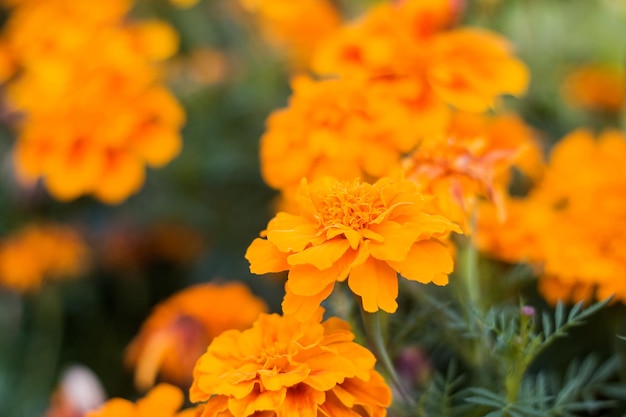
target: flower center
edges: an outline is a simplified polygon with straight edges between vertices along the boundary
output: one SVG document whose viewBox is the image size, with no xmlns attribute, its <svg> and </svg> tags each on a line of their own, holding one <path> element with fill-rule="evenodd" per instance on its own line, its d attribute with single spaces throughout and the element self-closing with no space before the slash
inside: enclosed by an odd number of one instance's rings
<svg viewBox="0 0 626 417">
<path fill-rule="evenodd" d="M 370 184 L 355 181 L 351 183 L 347 182 L 337 183 L 323 195 L 320 202 L 317 207 L 318 211 L 318 219 L 323 228 L 342 226 L 350 228 L 357 231 L 367 228 L 371 222 L 387 209 L 380 195 L 380 191 Z"/>
</svg>

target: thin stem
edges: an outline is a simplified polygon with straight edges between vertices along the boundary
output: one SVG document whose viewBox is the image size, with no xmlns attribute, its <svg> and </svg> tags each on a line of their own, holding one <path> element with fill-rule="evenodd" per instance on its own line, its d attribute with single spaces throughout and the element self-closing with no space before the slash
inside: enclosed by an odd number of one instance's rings
<svg viewBox="0 0 626 417">
<path fill-rule="evenodd" d="M 368 313 L 361 309 L 361 314 L 366 335 L 373 348 L 374 354 L 383 366 L 402 400 L 405 404 L 415 405 L 415 401 L 411 398 L 395 370 L 393 363 L 386 348 L 386 345 L 381 323 L 381 312 L 372 313 Z"/>
</svg>

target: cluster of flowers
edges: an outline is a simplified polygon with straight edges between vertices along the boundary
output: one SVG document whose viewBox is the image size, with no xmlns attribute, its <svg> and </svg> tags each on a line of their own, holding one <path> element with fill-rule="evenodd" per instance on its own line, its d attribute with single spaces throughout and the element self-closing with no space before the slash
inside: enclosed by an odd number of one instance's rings
<svg viewBox="0 0 626 417">
<path fill-rule="evenodd" d="M 184 113 L 178 102 L 159 82 L 159 72 L 155 64 L 173 54 L 177 48 L 177 36 L 169 26 L 159 21 L 128 22 L 126 16 L 133 3 L 129 0 L 96 0 L 78 3 L 72 0 L 3 0 L 4 5 L 11 8 L 9 19 L 0 38 L 0 80 L 5 85 L 7 107 L 20 116 L 17 125 L 19 137 L 15 145 L 14 162 L 18 178 L 27 183 L 42 178 L 47 189 L 56 199 L 69 200 L 89 193 L 106 203 L 119 203 L 139 189 L 144 182 L 145 164 L 157 167 L 166 164 L 179 153 L 181 146 L 180 130 L 184 121 Z"/>
<path fill-rule="evenodd" d="M 38 225 L 31 225 L 6 238 L 0 240 L 0 286 L 4 286 L 20 292 L 27 292 L 39 289 L 44 280 L 75 277 L 82 272 L 86 264 L 88 256 L 88 249 L 82 238 L 74 229 L 64 226 L 49 224 L 40 224 Z"/>
</svg>

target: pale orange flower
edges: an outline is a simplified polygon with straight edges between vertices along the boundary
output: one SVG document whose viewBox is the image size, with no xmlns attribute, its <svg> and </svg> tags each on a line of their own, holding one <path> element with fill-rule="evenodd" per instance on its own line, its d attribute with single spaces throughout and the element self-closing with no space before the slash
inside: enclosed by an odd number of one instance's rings
<svg viewBox="0 0 626 417">
<path fill-rule="evenodd" d="M 259 314 L 267 310 L 265 303 L 250 292 L 246 286 L 240 283 L 226 283 L 221 285 L 213 284 L 202 284 L 190 287 L 172 296 L 157 306 L 143 325 L 139 333 L 127 348 L 126 355 L 126 363 L 135 368 L 135 382 L 138 388 L 144 390 L 153 385 L 158 375 L 168 381 L 182 385 L 190 385 L 193 365 L 214 337 L 229 329 L 244 329 L 251 325 Z"/>
<path fill-rule="evenodd" d="M 622 109 L 626 101 L 626 77 L 623 70 L 599 65 L 587 65 L 579 68 L 568 74 L 563 84 L 563 94 L 567 102 L 574 106 L 592 110 L 596 110 L 617 113 Z"/>
<path fill-rule="evenodd" d="M 314 312 L 322 301 L 332 292 L 335 282 L 348 280 L 349 288 L 361 298 L 364 311 L 374 312 L 380 309 L 391 313 L 397 310 L 398 273 L 410 280 L 441 285 L 448 284 L 448 275 L 453 269 L 453 260 L 446 246 L 440 241 L 452 231 L 460 232 L 458 226 L 436 212 L 431 206 L 428 198 L 418 193 L 416 184 L 411 181 L 384 178 L 372 185 L 358 180 L 347 182 L 326 178 L 309 184 L 304 180 L 296 196 L 300 209 L 298 214 L 279 213 L 270 221 L 264 234 L 268 239 L 254 239 L 246 254 L 252 272 L 258 274 L 289 270 L 283 309 L 286 314 L 294 314 L 303 319 Z"/>
<path fill-rule="evenodd" d="M 498 217 L 501 222 L 506 215 L 503 201 L 509 184 L 511 167 L 518 167 L 532 178 L 537 178 L 543 170 L 543 158 L 534 133 L 518 116 L 507 114 L 493 117 L 462 112 L 455 112 L 446 131 L 440 134 L 424 138 L 419 144 L 414 152 L 404 159 L 403 166 L 406 177 L 415 180 L 421 191 L 435 195 L 439 206 L 448 217 L 461 224 L 468 230 L 471 216 L 476 210 L 476 205 L 479 199 L 485 199 L 495 204 L 499 211 Z"/>
<path fill-rule="evenodd" d="M 59 279 L 77 277 L 86 267 L 88 250 L 81 236 L 73 228 L 49 224 L 29 226 L 0 240 L 0 285 L 22 292 L 37 290 L 46 279 Z"/>
<path fill-rule="evenodd" d="M 146 396 L 135 403 L 129 401 L 121 398 L 115 398 L 108 401 L 99 409 L 88 413 L 85 417 L 192 417 L 199 416 L 200 410 L 192 409 L 182 411 L 178 411 L 184 402 L 184 397 L 179 388 L 166 384 L 160 384 L 152 389 Z"/>
<path fill-rule="evenodd" d="M 12 11 L 2 36 L 3 52 L 12 58 L 14 73 L 5 86 L 8 105 L 24 116 L 18 127 L 19 137 L 15 146 L 15 167 L 20 180 L 30 183 L 42 177 L 50 194 L 61 200 L 69 200 L 84 194 L 92 194 L 106 203 L 119 203 L 138 190 L 144 182 L 145 166 L 161 167 L 181 152 L 180 130 L 184 121 L 184 113 L 176 99 L 159 84 L 160 75 L 155 63 L 171 56 L 177 50 L 177 37 L 171 27 L 158 21 L 127 22 L 126 15 L 132 5 L 127 0 L 95 0 L 88 3 L 66 0 L 30 1 L 20 2 Z"/>
<path fill-rule="evenodd" d="M 374 370 L 375 358 L 373 354 L 353 341 L 354 337 L 348 323 L 334 317 L 320 323 L 323 312 L 320 308 L 315 316 L 302 323 L 289 316 L 261 315 L 252 328 L 244 331 L 230 330 L 215 338 L 207 350 L 198 361 L 194 370 L 194 382 L 190 391 L 191 402 L 207 401 L 202 417 L 293 417 L 344 416 L 384 417 L 391 402 L 391 391 L 381 376 Z"/>
<path fill-rule="evenodd" d="M 331 0 L 239 0 L 245 9 L 255 15 L 264 36 L 277 47 L 283 48 L 296 67 L 305 67 L 309 62 L 313 53 L 320 43 L 339 28 L 340 22 L 340 14 Z"/>
<path fill-rule="evenodd" d="M 420 84 L 423 95 L 434 95 L 441 102 L 465 111 L 481 112 L 493 107 L 498 96 L 505 94 L 519 95 L 524 93 L 528 84 L 528 70 L 522 62 L 512 56 L 512 48 L 505 39 L 494 33 L 485 30 L 465 28 L 451 28 L 457 9 L 451 1 L 441 0 L 406 0 L 395 2 L 386 2 L 373 8 L 360 18 L 333 36 L 321 46 L 314 59 L 314 67 L 319 73 L 355 77 L 390 76 L 415 78 Z"/>
</svg>

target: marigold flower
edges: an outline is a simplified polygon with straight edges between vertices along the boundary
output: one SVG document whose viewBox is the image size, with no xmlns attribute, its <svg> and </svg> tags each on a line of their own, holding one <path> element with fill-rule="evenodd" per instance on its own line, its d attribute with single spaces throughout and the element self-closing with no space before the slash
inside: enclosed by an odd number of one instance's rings
<svg viewBox="0 0 626 417">
<path fill-rule="evenodd" d="M 261 140 L 261 168 L 264 179 L 272 187 L 283 190 L 295 190 L 303 177 L 311 181 L 326 176 L 332 176 L 339 179 L 370 178 L 377 179 L 397 169 L 402 155 L 412 149 L 423 135 L 441 131 L 447 124 L 447 111 L 413 99 L 421 86 L 408 79 L 403 82 L 399 80 L 373 79 L 365 86 L 359 82 L 337 79 L 316 82 L 308 78 L 298 76 L 292 83 L 294 92 L 288 108 L 276 111 L 268 118 L 266 131 Z M 429 115 L 423 119 L 416 118 L 416 114 Z"/>
<path fill-rule="evenodd" d="M 434 95 L 442 102 L 465 111 L 481 112 L 493 106 L 497 97 L 503 94 L 519 95 L 525 92 L 528 82 L 528 71 L 524 64 L 512 56 L 510 46 L 506 40 L 494 33 L 484 30 L 464 28 L 450 28 L 457 9 L 451 1 L 441 0 L 404 0 L 404 1 L 384 3 L 371 9 L 368 13 L 331 37 L 320 48 L 314 59 L 314 67 L 319 73 L 362 77 L 385 76 L 415 77 L 422 85 L 423 94 Z"/>
<path fill-rule="evenodd" d="M 221 285 L 213 284 L 202 284 L 190 287 L 176 294 L 159 304 L 142 326 L 139 333 L 126 349 L 126 363 L 135 368 L 135 382 L 138 388 L 144 390 L 153 385 L 158 375 L 171 382 L 181 385 L 189 385 L 194 364 L 214 337 L 229 329 L 244 329 L 251 325 L 259 314 L 267 310 L 265 303 L 251 293 L 245 285 L 233 282 Z"/>
<path fill-rule="evenodd" d="M 177 50 L 177 36 L 169 26 L 158 21 L 126 22 L 126 14 L 132 5 L 126 0 L 94 0 L 87 3 L 69 0 L 29 1 L 15 5 L 2 35 L 5 54 L 11 57 L 15 74 L 6 83 L 7 102 L 12 109 L 24 115 L 18 127 L 19 137 L 15 146 L 15 167 L 20 180 L 30 183 L 42 177 L 50 194 L 61 200 L 69 200 L 84 194 L 92 194 L 106 203 L 119 203 L 138 190 L 144 182 L 144 165 L 159 167 L 167 163 L 181 151 L 180 129 L 184 121 L 184 114 L 180 105 L 169 92 L 159 85 L 159 75 L 155 63 L 171 56 Z"/>
<path fill-rule="evenodd" d="M 592 110 L 596 110 L 617 113 L 622 109 L 626 101 L 626 78 L 623 71 L 613 68 L 597 65 L 587 65 L 579 68 L 568 74 L 563 84 L 562 92 L 567 102 L 574 106 Z"/>
<path fill-rule="evenodd" d="M 372 185 L 359 180 L 348 182 L 327 178 L 309 184 L 303 181 L 296 195 L 299 207 L 299 214 L 280 212 L 270 221 L 264 234 L 268 239 L 255 239 L 245 253 L 253 273 L 259 274 L 289 270 L 283 309 L 286 314 L 294 314 L 303 319 L 315 312 L 320 303 L 332 292 L 336 281 L 348 281 L 349 288 L 361 298 L 364 311 L 375 312 L 380 309 L 389 312 L 396 312 L 398 289 L 397 273 L 412 281 L 445 285 L 448 281 L 448 275 L 454 268 L 449 249 L 440 241 L 452 231 L 460 232 L 458 226 L 436 212 L 431 206 L 428 198 L 418 193 L 416 184 L 408 180 L 396 180 L 386 177 Z"/>
<path fill-rule="evenodd" d="M 183 404 L 184 398 L 182 393 L 179 388 L 166 384 L 160 384 L 155 387 L 143 398 L 134 403 L 124 399 L 119 398 L 115 398 L 108 401 L 99 409 L 88 413 L 85 417 L 195 417 L 199 411 L 195 409 L 191 409 L 183 411 L 178 411 Z"/>
<path fill-rule="evenodd" d="M 515 219 L 499 229 L 510 237 L 496 239 L 514 245 L 522 242 L 520 247 L 506 250 L 511 257 L 524 256 L 520 261 L 530 261 L 542 267 L 539 289 L 550 302 L 560 299 L 575 301 L 589 300 L 593 292 L 599 299 L 614 295 L 616 300 L 626 301 L 626 232 L 626 172 L 623 167 L 626 162 L 626 137 L 619 131 L 605 131 L 596 141 L 591 132 L 582 129 L 569 134 L 554 147 L 544 176 L 534 190 L 521 202 L 523 209 L 518 212 Z M 524 239 L 518 240 L 510 236 L 520 236 Z"/>
<path fill-rule="evenodd" d="M 307 65 L 314 51 L 322 41 L 337 30 L 340 24 L 340 16 L 332 1 L 326 0 L 239 0 L 243 7 L 256 16 L 263 34 L 274 45 L 284 48 L 296 66 L 303 67 Z"/>
<path fill-rule="evenodd" d="M 511 167 L 516 166 L 533 178 L 538 178 L 543 168 L 543 158 L 533 131 L 517 116 L 509 114 L 492 117 L 462 112 L 455 112 L 446 131 L 439 135 L 424 138 L 419 144 L 414 152 L 404 159 L 403 166 L 406 177 L 415 180 L 422 192 L 435 195 L 439 206 L 446 215 L 469 229 L 469 219 L 474 212 L 479 198 L 484 198 L 495 204 L 499 212 L 499 219 L 502 220 L 505 214 L 505 206 L 503 202 L 509 182 Z"/>
<path fill-rule="evenodd" d="M 74 230 L 68 227 L 50 224 L 29 226 L 11 235 L 0 240 L 0 284 L 21 292 L 37 290 L 45 279 L 58 279 L 75 277 L 84 270 L 87 259 L 88 250 L 81 236 Z"/>
<path fill-rule="evenodd" d="M 348 323 L 333 317 L 321 323 L 323 310 L 319 309 L 316 315 L 301 323 L 291 316 L 261 315 L 252 328 L 244 331 L 230 330 L 215 338 L 207 350 L 198 361 L 194 370 L 194 382 L 190 391 L 191 402 L 207 401 L 202 417 L 244 417 L 251 416 L 284 417 L 351 416 L 384 417 L 391 402 L 391 391 L 381 376 L 374 370 L 375 358 L 373 354 L 353 341 L 354 337 Z"/>
</svg>

